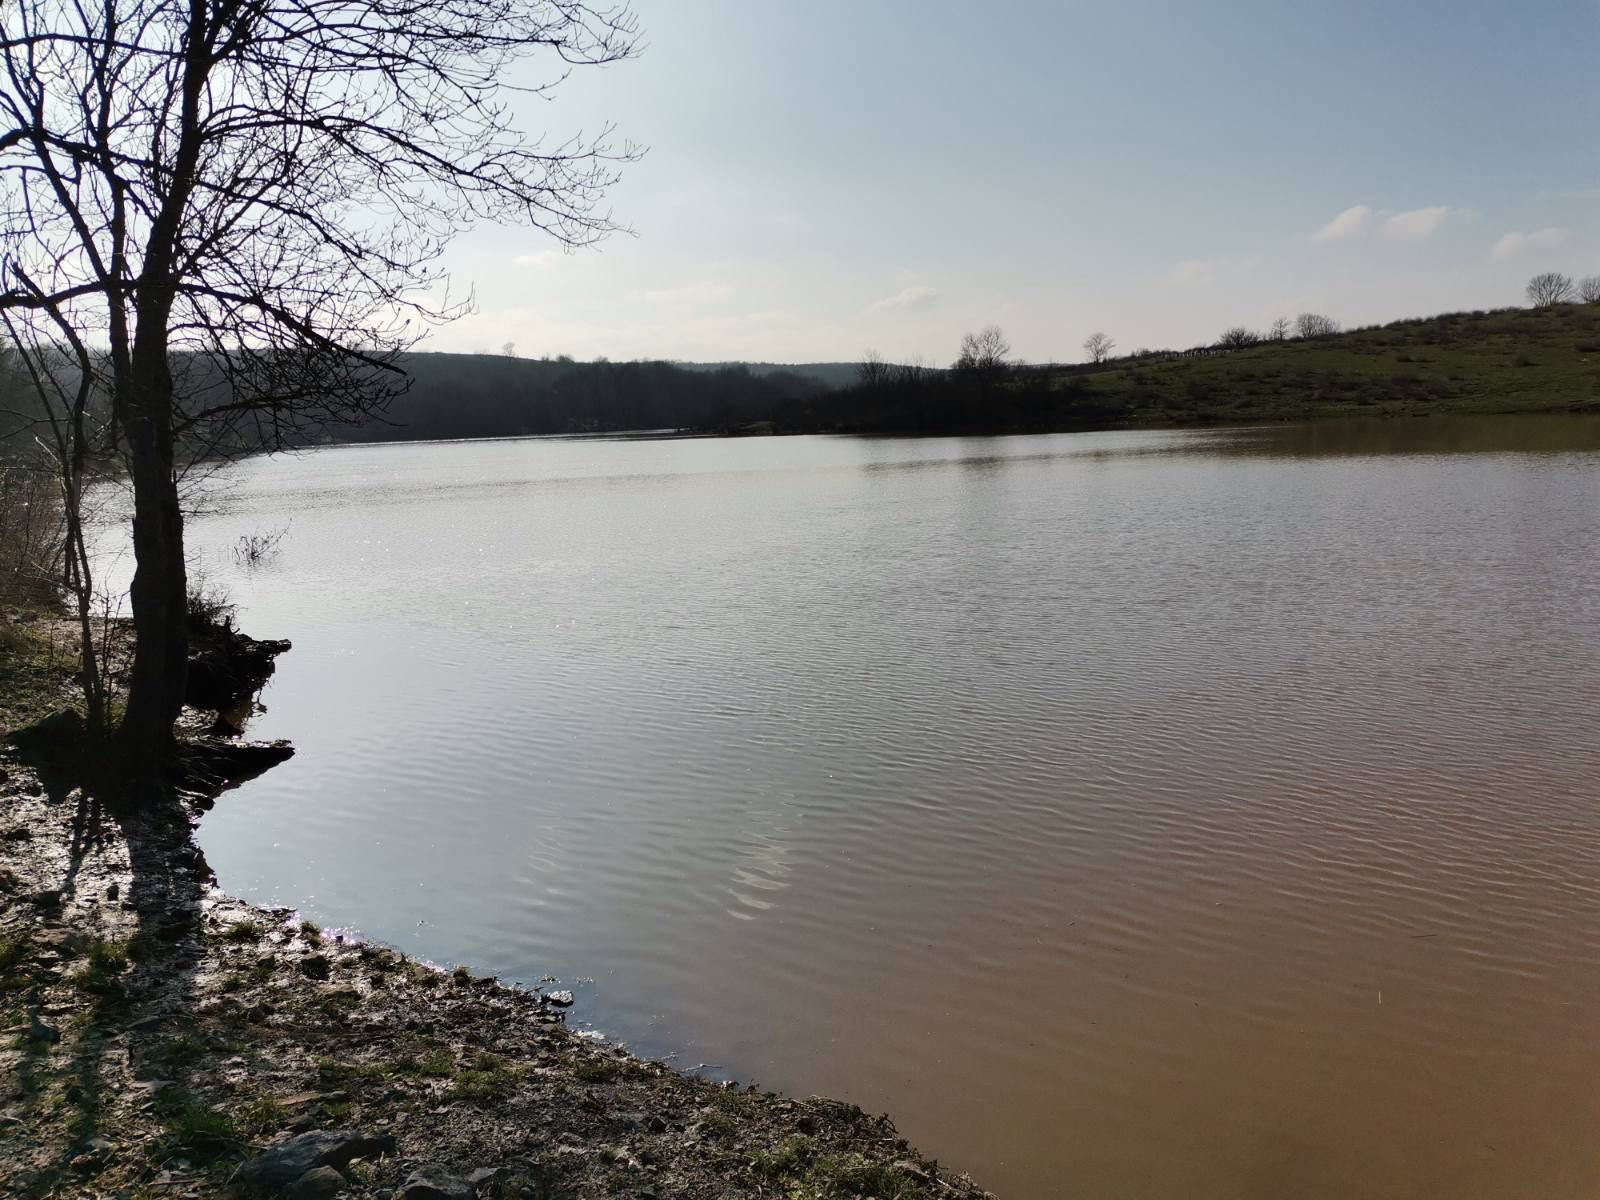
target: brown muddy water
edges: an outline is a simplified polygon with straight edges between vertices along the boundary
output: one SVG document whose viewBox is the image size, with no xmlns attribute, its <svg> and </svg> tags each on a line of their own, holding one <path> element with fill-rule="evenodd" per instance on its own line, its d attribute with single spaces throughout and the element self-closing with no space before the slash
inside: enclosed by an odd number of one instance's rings
<svg viewBox="0 0 1600 1200">
<path fill-rule="evenodd" d="M 527 440 L 331 449 L 234 467 L 192 535 L 211 578 L 231 588 L 249 632 L 293 639 L 255 731 L 296 741 L 295 760 L 223 800 L 201 838 L 224 886 L 446 963 L 577 987 L 576 1020 L 676 1063 L 888 1111 L 922 1148 L 1009 1197 L 1594 1197 L 1600 1173 L 1600 421 L 1556 418 L 979 439 Z M 240 535 L 287 528 L 278 554 L 248 570 L 230 552 Z"/>
</svg>

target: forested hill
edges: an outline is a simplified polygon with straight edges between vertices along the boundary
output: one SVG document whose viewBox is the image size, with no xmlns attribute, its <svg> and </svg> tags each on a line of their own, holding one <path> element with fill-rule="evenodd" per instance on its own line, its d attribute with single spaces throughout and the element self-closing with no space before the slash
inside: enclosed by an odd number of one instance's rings
<svg viewBox="0 0 1600 1200">
<path fill-rule="evenodd" d="M 415 385 L 391 407 L 387 422 L 325 432 L 331 439 L 364 441 L 662 429 L 708 433 L 807 432 L 1000 432 L 1432 413 L 1591 409 L 1600 405 L 1600 305 L 1555 306 L 1456 313 L 1336 333 L 1116 357 L 1095 365 L 1019 367 L 999 361 L 947 370 L 832 363 L 804 366 L 540 360 L 484 355 L 414 354 L 403 361 Z"/>
<path fill-rule="evenodd" d="M 1557 304 L 1538 307 L 1454 313 L 1351 330 L 1278 338 L 1246 337 L 1181 351 L 1145 351 L 1092 364 L 1027 367 L 998 362 L 935 372 L 899 367 L 864 373 L 862 381 L 817 398 L 807 411 L 815 423 L 783 424 L 790 430 L 873 433 L 988 433 L 1460 413 L 1600 410 L 1600 304 Z"/>
<path fill-rule="evenodd" d="M 383 421 L 321 430 L 317 440 L 354 441 L 417 440 L 660 429 L 723 433 L 772 421 L 794 429 L 812 424 L 811 404 L 824 392 L 855 377 L 855 364 L 678 364 L 663 362 L 577 362 L 565 359 L 527 359 L 495 355 L 413 353 L 401 360 L 412 387 L 391 404 Z"/>
<path fill-rule="evenodd" d="M 942 370 L 874 363 L 761 364 L 576 361 L 480 354 L 414 353 L 400 359 L 412 385 L 379 420 L 288 433 L 291 443 L 366 442 L 664 430 L 709 434 L 774 433 L 989 433 L 1433 413 L 1600 409 L 1600 305 L 1557 305 L 1444 315 L 1322 335 L 1112 357 L 1101 363 L 1028 367 L 997 361 Z M 0 453 L 31 447 L 40 427 L 27 419 L 34 402 L 29 388 L 0 353 Z"/>
</svg>

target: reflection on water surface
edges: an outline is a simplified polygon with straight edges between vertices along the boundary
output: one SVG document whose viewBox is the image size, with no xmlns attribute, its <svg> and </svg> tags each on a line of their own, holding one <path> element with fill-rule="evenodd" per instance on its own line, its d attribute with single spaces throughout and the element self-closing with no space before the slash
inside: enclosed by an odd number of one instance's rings
<svg viewBox="0 0 1600 1200">
<path fill-rule="evenodd" d="M 894 1113 L 908 1136 L 1009 1196 L 1588 1197 L 1600 1176 L 1600 812 L 1600 554 L 1600 421 L 1555 418 L 983 439 L 538 440 L 334 449 L 232 469 L 221 511 L 194 526 L 211 571 L 233 587 L 251 633 L 293 639 L 257 731 L 297 742 L 298 758 L 232 796 L 207 818 L 201 838 L 226 887 L 364 930 L 412 952 L 522 978 L 584 979 L 577 1013 L 643 1050 Z M 267 569 L 239 575 L 227 550 L 240 534 L 286 526 L 284 551 Z"/>
</svg>

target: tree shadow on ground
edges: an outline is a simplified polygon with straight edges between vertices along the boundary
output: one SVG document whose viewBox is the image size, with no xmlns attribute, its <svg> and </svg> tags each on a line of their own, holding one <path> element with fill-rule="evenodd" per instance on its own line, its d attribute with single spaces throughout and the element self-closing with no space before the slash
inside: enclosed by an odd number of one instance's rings
<svg viewBox="0 0 1600 1200">
<path fill-rule="evenodd" d="M 36 913 L 18 936 L 26 940 L 15 982 L 24 993 L 13 1090 L 23 1131 L 34 1130 L 31 1162 L 17 1162 L 9 1183 L 20 1197 L 40 1197 L 90 1183 L 116 1139 L 116 1094 L 133 1087 L 148 1092 L 171 1136 L 146 1149 L 154 1175 L 166 1148 L 192 1144 L 198 1114 L 184 1081 L 196 1052 L 193 1018 L 195 976 L 203 957 L 203 898 L 214 877 L 192 836 L 192 812 L 214 804 L 216 796 L 288 757 L 288 747 L 264 748 L 232 743 L 200 747 L 182 761 L 170 800 L 132 810 L 105 802 L 85 781 L 85 756 L 29 760 L 42 786 L 46 828 L 34 832 L 46 887 L 30 897 Z"/>
</svg>

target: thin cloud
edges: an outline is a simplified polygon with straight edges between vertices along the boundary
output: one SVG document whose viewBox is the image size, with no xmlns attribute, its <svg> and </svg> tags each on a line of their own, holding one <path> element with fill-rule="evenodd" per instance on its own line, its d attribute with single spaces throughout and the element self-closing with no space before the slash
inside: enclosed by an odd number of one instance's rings
<svg viewBox="0 0 1600 1200">
<path fill-rule="evenodd" d="M 1520 256 L 1528 251 L 1554 248 L 1565 243 L 1571 236 L 1570 231 L 1560 228 L 1549 227 L 1527 233 L 1515 231 L 1506 234 L 1493 245 L 1489 256 L 1492 261 L 1507 261 Z"/>
<path fill-rule="evenodd" d="M 1191 259 L 1179 263 L 1168 273 L 1167 282 L 1172 285 L 1183 286 L 1195 286 L 1208 285 L 1214 282 L 1217 274 L 1216 264 L 1205 260 Z"/>
<path fill-rule="evenodd" d="M 1358 236 L 1368 228 L 1374 215 L 1373 209 L 1366 205 L 1355 205 L 1340 213 L 1312 236 L 1314 241 L 1332 241 Z"/>
<path fill-rule="evenodd" d="M 629 292 L 629 299 L 648 304 L 685 304 L 710 303 L 728 299 L 733 295 L 733 288 L 727 284 L 710 281 L 702 281 L 669 288 Z"/>
<path fill-rule="evenodd" d="M 879 300 L 871 305 L 869 311 L 876 312 L 899 311 L 925 311 L 934 307 L 941 297 L 937 289 L 927 286 L 912 286 L 903 289 L 899 292 Z"/>
<path fill-rule="evenodd" d="M 512 263 L 519 266 L 539 268 L 547 266 L 554 262 L 560 255 L 560 251 L 553 249 L 547 249 L 536 252 L 520 254 L 513 257 Z"/>
<path fill-rule="evenodd" d="M 1382 234 L 1386 239 L 1408 241 L 1424 240 L 1436 232 L 1453 213 L 1451 208 L 1444 206 L 1432 206 L 1403 212 L 1389 218 L 1383 223 Z"/>
</svg>

